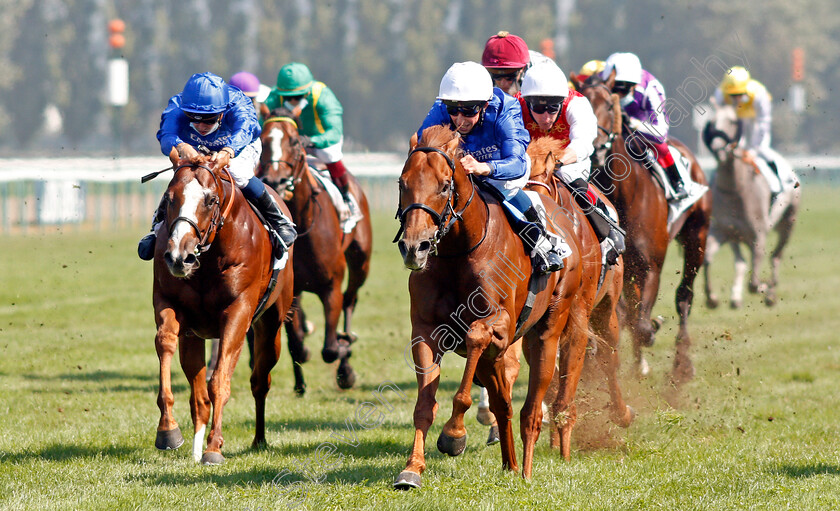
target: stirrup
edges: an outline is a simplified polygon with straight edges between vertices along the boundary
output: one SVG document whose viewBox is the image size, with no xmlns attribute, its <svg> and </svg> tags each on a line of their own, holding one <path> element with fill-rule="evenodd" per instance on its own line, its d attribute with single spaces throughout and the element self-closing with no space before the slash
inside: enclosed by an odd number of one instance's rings
<svg viewBox="0 0 840 511">
<path fill-rule="evenodd" d="M 672 200 L 679 201 L 686 199 L 689 195 L 687 191 L 682 183 L 681 183 L 676 186 L 672 186 L 673 193 Z"/>
</svg>

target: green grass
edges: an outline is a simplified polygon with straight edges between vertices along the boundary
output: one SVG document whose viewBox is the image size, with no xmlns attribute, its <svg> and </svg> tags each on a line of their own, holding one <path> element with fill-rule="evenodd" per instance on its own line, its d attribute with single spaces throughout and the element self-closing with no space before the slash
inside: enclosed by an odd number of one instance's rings
<svg viewBox="0 0 840 511">
<path fill-rule="evenodd" d="M 58 233 L 2 238 L 0 290 L 0 509 L 283 509 L 545 509 L 824 509 L 840 507 L 840 409 L 836 391 L 840 366 L 840 293 L 837 189 L 805 189 L 803 210 L 782 268 L 779 305 L 768 310 L 757 295 L 747 295 L 743 310 L 706 310 L 699 279 L 690 329 L 697 376 L 674 400 L 665 379 L 672 362 L 676 321 L 672 304 L 677 278 L 678 249 L 672 245 L 656 312 L 669 318 L 648 356 L 654 373 L 640 382 L 630 372 L 630 352 L 624 335 L 622 384 L 628 399 L 640 414 L 628 431 L 609 429 L 612 441 L 597 449 L 577 441 L 569 464 L 547 446 L 547 434 L 539 440 L 532 482 L 501 470 L 499 447 L 483 447 L 486 430 L 468 413 L 468 448 L 462 456 L 452 459 L 437 452 L 433 445 L 448 415 L 463 361 L 453 354 L 445 359 L 438 418 L 430 431 L 422 490 L 405 493 L 392 491 L 391 482 L 404 466 L 413 435 L 411 420 L 417 384 L 403 356 L 409 337 L 407 277 L 392 238 L 397 226 L 386 213 L 375 217 L 376 244 L 371 278 L 362 293 L 354 327 L 359 336 L 352 361 L 360 377 L 356 389 L 342 393 L 333 382 L 333 369 L 319 360 L 321 326 L 308 343 L 315 357 L 304 367 L 310 389 L 304 399 L 294 397 L 290 359 L 284 352 L 275 371 L 267 408 L 269 450 L 250 450 L 255 418 L 245 359 L 237 366 L 224 422 L 226 464 L 209 468 L 192 463 L 187 383 L 178 365 L 173 366 L 177 416 L 188 443 L 174 453 L 155 450 L 157 372 L 151 299 L 151 265 L 135 258 L 135 245 L 142 232 Z M 385 392 L 393 409 L 380 408 L 382 424 L 361 429 L 355 415 L 362 402 L 376 402 L 373 393 L 384 381 L 394 381 L 409 399 Z M 716 262 L 718 294 L 727 297 L 732 257 L 725 248 Z M 578 436 L 600 427 L 588 416 L 579 422 Z M 522 406 L 526 376 L 515 387 L 515 410 Z M 309 296 L 304 304 L 320 324 L 316 298 Z M 353 423 L 356 441 L 335 439 L 346 431 Z"/>
</svg>

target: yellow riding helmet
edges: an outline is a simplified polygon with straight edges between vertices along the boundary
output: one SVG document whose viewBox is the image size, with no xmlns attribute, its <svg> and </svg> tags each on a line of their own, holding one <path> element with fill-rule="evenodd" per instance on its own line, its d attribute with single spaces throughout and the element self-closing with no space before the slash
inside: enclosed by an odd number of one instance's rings
<svg viewBox="0 0 840 511">
<path fill-rule="evenodd" d="M 720 88 L 723 93 L 729 95 L 745 94 L 747 91 L 747 85 L 751 78 L 748 70 L 741 66 L 736 66 L 729 69 L 728 73 L 724 77 L 721 83 Z"/>
<path fill-rule="evenodd" d="M 600 60 L 590 60 L 581 67 L 577 75 L 579 77 L 587 77 L 591 76 L 596 73 L 600 73 L 605 67 L 605 62 Z"/>
</svg>

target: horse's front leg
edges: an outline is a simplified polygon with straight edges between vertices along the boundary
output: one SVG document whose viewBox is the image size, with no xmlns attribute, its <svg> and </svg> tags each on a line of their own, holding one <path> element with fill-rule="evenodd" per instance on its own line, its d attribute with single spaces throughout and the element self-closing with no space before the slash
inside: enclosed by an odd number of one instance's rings
<svg viewBox="0 0 840 511">
<path fill-rule="evenodd" d="M 193 334 L 185 334 L 179 345 L 180 362 L 185 375 L 190 385 L 191 392 L 190 397 L 190 410 L 194 427 L 193 456 L 196 462 L 200 461 L 202 454 L 205 432 L 210 416 L 210 402 L 205 374 L 207 369 L 204 363 L 205 353 L 205 341 Z"/>
<path fill-rule="evenodd" d="M 491 362 L 483 358 L 479 359 L 478 368 L 481 380 L 486 386 L 490 403 L 490 407 L 497 421 L 496 425 L 501 449 L 503 468 L 516 472 L 518 468 L 516 457 L 512 425 L 513 410 L 511 400 L 511 392 L 513 383 L 518 375 L 519 363 L 518 356 L 521 352 L 521 339 L 507 349 L 503 356 Z"/>
<path fill-rule="evenodd" d="M 742 306 L 743 300 L 744 279 L 747 271 L 747 265 L 742 253 L 739 243 L 736 240 L 731 243 L 734 259 L 734 274 L 730 297 L 730 308 L 737 309 Z"/>
<path fill-rule="evenodd" d="M 714 258 L 721 246 L 716 236 L 711 233 L 707 238 L 705 250 L 703 267 L 704 269 L 704 287 L 706 298 L 706 305 L 710 310 L 719 307 L 720 301 L 713 288 L 710 271 Z"/>
<path fill-rule="evenodd" d="M 221 452 L 224 442 L 222 434 L 222 412 L 224 406 L 230 398 L 230 380 L 243 348 L 246 333 L 249 327 L 251 317 L 257 298 L 244 296 L 228 308 L 223 314 L 220 322 L 221 330 L 218 360 L 218 365 L 211 379 L 209 389 L 209 395 L 212 405 L 212 426 L 207 442 L 207 448 L 201 458 L 201 462 L 206 465 L 214 465 L 222 463 L 224 459 Z"/>
<path fill-rule="evenodd" d="M 159 390 L 157 403 L 161 413 L 156 435 L 155 445 L 158 449 L 167 450 L 179 448 L 184 442 L 179 426 L 173 415 L 174 399 L 171 387 L 171 366 L 172 358 L 178 345 L 178 337 L 180 329 L 180 323 L 174 310 L 168 306 L 156 311 L 157 332 L 155 338 L 155 346 L 159 361 Z M 154 302 L 160 302 L 157 297 Z"/>
<path fill-rule="evenodd" d="M 348 362 L 352 352 L 349 340 L 345 339 L 338 341 L 337 330 L 340 315 L 342 311 L 343 297 L 341 291 L 341 279 L 332 282 L 331 288 L 321 298 L 324 307 L 325 329 L 325 339 L 322 351 L 322 358 L 328 364 L 338 359 L 340 363 L 336 373 L 336 380 L 339 387 L 343 389 L 353 388 L 356 378 L 355 372 Z"/>
<path fill-rule="evenodd" d="M 470 329 L 465 338 L 466 348 L 466 361 L 461 383 L 453 398 L 453 408 L 451 418 L 446 422 L 438 439 L 437 446 L 440 451 L 451 456 L 458 456 L 464 451 L 466 444 L 466 429 L 464 425 L 464 415 L 472 404 L 471 391 L 472 384 L 479 358 L 490 343 L 493 335 L 493 329 L 482 320 L 472 322 Z"/>
<path fill-rule="evenodd" d="M 438 407 L 436 400 L 436 393 L 440 380 L 440 361 L 442 353 L 438 346 L 428 336 L 414 335 L 412 342 L 412 351 L 418 385 L 418 394 L 413 416 L 413 421 L 415 428 L 414 441 L 407 465 L 394 482 L 394 488 L 404 490 L 421 487 L 421 475 L 426 468 L 425 453 L 425 444 L 427 433 L 435 418 Z"/>
</svg>

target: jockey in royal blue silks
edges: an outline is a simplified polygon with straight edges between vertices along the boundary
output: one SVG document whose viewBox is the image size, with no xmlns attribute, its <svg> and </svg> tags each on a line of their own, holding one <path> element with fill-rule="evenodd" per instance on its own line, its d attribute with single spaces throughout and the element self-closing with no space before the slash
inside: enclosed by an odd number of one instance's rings
<svg viewBox="0 0 840 511">
<path fill-rule="evenodd" d="M 460 162 L 468 173 L 476 175 L 479 183 L 499 199 L 513 206 L 517 222 L 516 228 L 535 260 L 538 271 L 545 274 L 563 268 L 562 258 L 546 235 L 537 210 L 526 193 L 521 189 L 529 179 L 530 160 L 526 153 L 530 137 L 523 124 L 519 102 L 493 86 L 491 76 L 484 67 L 474 62 L 463 62 L 452 65 L 441 81 L 439 95 L 418 131 L 418 139 L 426 128 L 436 125 L 449 125 L 460 133 L 463 141 L 462 146 L 467 155 Z M 537 236 L 529 235 L 536 230 Z"/>
<path fill-rule="evenodd" d="M 259 161 L 262 148 L 260 137 L 261 131 L 256 112 L 250 99 L 237 88 L 228 86 L 220 76 L 209 73 L 194 74 L 187 82 L 182 92 L 171 97 L 161 117 L 160 129 L 157 134 L 162 153 L 168 156 L 174 167 L 182 159 L 194 164 L 200 161 L 199 146 L 205 146 L 210 152 L 210 158 L 219 169 L 227 166 L 234 181 L 248 201 L 255 205 L 273 230 L 272 241 L 276 257 L 280 259 L 283 251 L 291 245 L 296 237 L 294 225 L 282 212 L 262 182 L 253 173 Z M 164 217 L 163 200 L 154 216 L 152 231 L 139 242 L 138 253 L 141 259 L 148 260 L 153 258 L 157 230 Z"/>
</svg>

